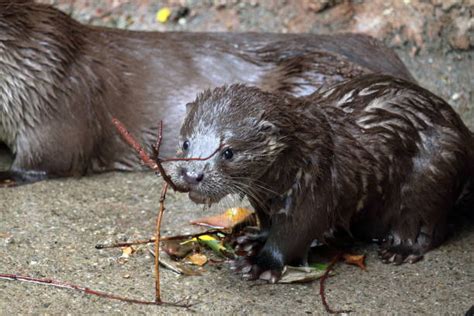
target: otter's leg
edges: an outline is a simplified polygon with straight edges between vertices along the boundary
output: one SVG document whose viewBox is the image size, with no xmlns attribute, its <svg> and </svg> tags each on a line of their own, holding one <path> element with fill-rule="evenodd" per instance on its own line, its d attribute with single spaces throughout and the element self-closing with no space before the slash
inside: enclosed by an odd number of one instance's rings
<svg viewBox="0 0 474 316">
<path fill-rule="evenodd" d="M 85 123 L 81 122 L 66 124 L 63 121 L 59 120 L 52 120 L 24 131 L 16 138 L 16 150 L 14 159 L 11 166 L 10 171 L 19 181 L 20 184 L 29 183 L 46 179 L 70 176 L 79 176 L 85 174 L 90 163 L 91 155 L 95 142 L 91 131 L 85 127 Z"/>
<path fill-rule="evenodd" d="M 271 220 L 267 212 L 254 201 L 250 200 L 251 203 L 256 213 L 259 223 L 259 229 L 247 229 L 244 234 L 240 236 L 235 239 L 235 250 L 238 252 L 242 252 L 249 256 L 255 255 L 262 247 L 267 239 L 271 225 Z"/>
<path fill-rule="evenodd" d="M 420 177 L 412 178 L 410 182 L 403 185 L 401 191 L 399 205 L 393 206 L 398 208 L 387 212 L 393 215 L 390 222 L 391 229 L 380 247 L 379 255 L 384 263 L 392 263 L 397 264 L 417 262 L 423 258 L 423 254 L 439 245 L 446 239 L 448 212 L 453 209 L 454 203 L 453 199 L 455 184 L 449 179 L 436 177 L 433 173 L 423 173 Z"/>
<path fill-rule="evenodd" d="M 233 267 L 247 279 L 256 279 L 258 278 L 272 282 L 276 282 L 281 276 L 282 270 L 286 264 L 295 265 L 306 265 L 308 251 L 314 237 L 308 232 L 309 224 L 301 221 L 297 221 L 294 217 L 283 214 L 277 214 L 272 217 L 272 224 L 269 231 L 268 237 L 262 249 L 255 256 L 240 258 Z"/>
<path fill-rule="evenodd" d="M 0 171 L 0 187 L 6 187 L 17 186 L 44 180 L 50 178 L 46 173 L 42 171 L 26 170 L 21 171 L 15 170 L 9 170 L 5 171 Z"/>
</svg>

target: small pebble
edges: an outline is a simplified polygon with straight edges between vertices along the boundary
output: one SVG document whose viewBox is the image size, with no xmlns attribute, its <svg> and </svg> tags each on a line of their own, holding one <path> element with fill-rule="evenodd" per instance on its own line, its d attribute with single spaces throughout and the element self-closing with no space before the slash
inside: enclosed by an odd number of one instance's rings
<svg viewBox="0 0 474 316">
<path fill-rule="evenodd" d="M 451 100 L 455 101 L 459 99 L 461 95 L 459 94 L 461 93 L 456 93 L 458 92 L 454 93 L 451 97 Z"/>
</svg>

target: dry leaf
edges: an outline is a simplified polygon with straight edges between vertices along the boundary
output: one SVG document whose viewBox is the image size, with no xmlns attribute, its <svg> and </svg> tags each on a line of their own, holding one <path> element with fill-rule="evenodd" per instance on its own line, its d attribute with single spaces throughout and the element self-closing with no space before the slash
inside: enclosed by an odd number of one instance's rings
<svg viewBox="0 0 474 316">
<path fill-rule="evenodd" d="M 135 249 L 131 246 L 127 246 L 129 247 L 122 247 L 122 253 L 121 257 L 125 258 L 129 258 L 130 255 L 135 252 Z"/>
<path fill-rule="evenodd" d="M 184 265 L 183 263 L 174 261 L 172 260 L 168 257 L 163 255 L 164 254 L 160 251 L 159 263 L 164 267 L 178 274 L 181 274 L 189 276 L 199 276 L 203 274 L 198 271 L 196 271 L 189 266 Z M 148 249 L 150 253 L 154 256 L 155 255 L 154 251 L 154 247 L 152 244 Z"/>
<path fill-rule="evenodd" d="M 213 236 L 209 235 L 203 235 L 196 238 L 197 241 L 206 246 L 218 254 L 220 254 L 223 250 L 227 249 L 222 245 L 221 241 Z"/>
<path fill-rule="evenodd" d="M 233 258 L 234 256 L 233 250 L 227 248 L 223 245 L 222 240 L 219 239 L 211 235 L 202 235 L 185 241 L 180 244 L 185 244 L 198 242 L 203 245 L 212 250 L 218 255 L 223 256 L 229 258 Z"/>
<path fill-rule="evenodd" d="M 232 228 L 248 219 L 254 213 L 246 208 L 236 207 L 227 209 L 224 213 L 210 217 L 206 217 L 191 221 L 191 224 L 221 229 L 227 229 Z"/>
<path fill-rule="evenodd" d="M 206 264 L 208 260 L 206 256 L 203 254 L 197 253 L 196 253 L 189 255 L 186 259 L 186 261 L 190 263 L 198 266 L 202 266 Z"/>
<path fill-rule="evenodd" d="M 358 255 L 344 254 L 343 257 L 345 263 L 355 265 L 359 267 L 360 269 L 365 270 L 366 270 L 365 259 L 365 255 Z"/>
<path fill-rule="evenodd" d="M 184 241 L 182 240 L 169 240 L 165 241 L 161 241 L 161 249 L 165 252 L 170 256 L 174 258 L 183 258 L 187 256 L 191 251 L 195 250 L 196 246 L 195 243 L 182 242 Z"/>
<path fill-rule="evenodd" d="M 282 273 L 282 276 L 278 283 L 306 283 L 311 282 L 320 278 L 324 275 L 325 271 L 318 268 L 308 267 L 301 267 L 285 266 Z M 329 274 L 332 275 L 332 273 Z"/>
</svg>

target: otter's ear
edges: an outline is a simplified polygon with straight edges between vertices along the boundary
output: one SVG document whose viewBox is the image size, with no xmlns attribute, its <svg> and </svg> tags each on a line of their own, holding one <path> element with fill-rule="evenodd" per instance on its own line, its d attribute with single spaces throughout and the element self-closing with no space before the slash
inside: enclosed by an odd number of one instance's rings
<svg viewBox="0 0 474 316">
<path fill-rule="evenodd" d="M 189 114 L 195 103 L 193 102 L 189 102 L 191 103 L 187 103 L 186 106 L 186 116 L 189 115 Z"/>
<path fill-rule="evenodd" d="M 279 129 L 272 123 L 268 121 L 264 120 L 263 120 L 259 122 L 257 126 L 257 130 L 260 132 L 273 135 L 278 133 Z"/>
</svg>

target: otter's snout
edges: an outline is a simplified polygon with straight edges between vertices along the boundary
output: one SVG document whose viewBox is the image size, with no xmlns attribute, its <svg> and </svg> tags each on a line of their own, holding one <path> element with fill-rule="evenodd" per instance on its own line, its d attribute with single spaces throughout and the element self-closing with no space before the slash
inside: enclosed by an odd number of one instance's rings
<svg viewBox="0 0 474 316">
<path fill-rule="evenodd" d="M 203 179 L 205 174 L 201 171 L 188 170 L 187 168 L 182 167 L 180 171 L 180 173 L 183 179 L 186 184 L 191 185 L 196 185 L 200 183 Z"/>
</svg>

